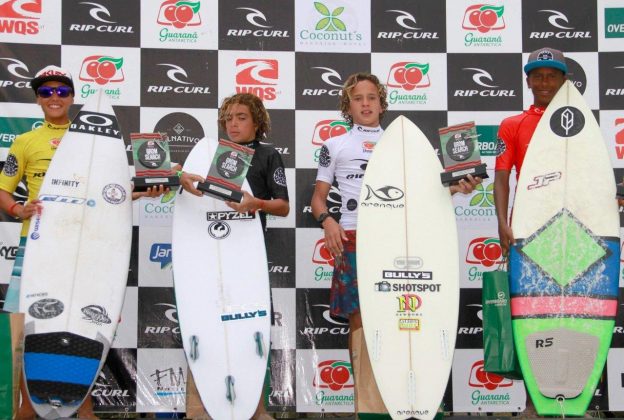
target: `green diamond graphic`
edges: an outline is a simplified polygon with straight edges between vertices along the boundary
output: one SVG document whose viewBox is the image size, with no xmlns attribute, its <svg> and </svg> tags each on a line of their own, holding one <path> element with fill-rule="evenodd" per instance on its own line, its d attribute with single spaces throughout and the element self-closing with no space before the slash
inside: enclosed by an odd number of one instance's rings
<svg viewBox="0 0 624 420">
<path fill-rule="evenodd" d="M 544 272 L 550 276 L 560 285 L 564 287 L 586 271 L 597 261 L 606 255 L 606 251 L 589 232 L 583 224 L 567 211 L 564 210 L 552 218 L 547 226 L 528 239 L 521 251 L 537 264 Z"/>
</svg>

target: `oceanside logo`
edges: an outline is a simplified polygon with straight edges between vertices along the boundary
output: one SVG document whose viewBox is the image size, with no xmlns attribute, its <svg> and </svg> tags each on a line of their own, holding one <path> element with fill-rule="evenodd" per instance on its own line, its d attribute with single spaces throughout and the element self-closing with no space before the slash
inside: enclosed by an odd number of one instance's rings
<svg viewBox="0 0 624 420">
<path fill-rule="evenodd" d="M 326 4 L 318 1 L 314 3 L 314 7 L 319 15 L 319 19 L 314 27 L 302 29 L 298 34 L 299 39 L 306 45 L 328 46 L 329 45 L 341 45 L 345 46 L 352 45 L 359 45 L 363 40 L 363 34 L 358 31 L 352 31 L 348 29 L 347 24 L 343 21 L 344 17 L 345 7 L 341 6 L 330 10 Z"/>
<path fill-rule="evenodd" d="M 31 88 L 30 81 L 33 77 L 28 74 L 30 73 L 29 69 L 27 65 L 21 61 L 13 58 L 5 57 L 0 57 L 0 62 L 4 67 L 5 65 L 7 70 L 13 77 L 18 79 L 17 81 L 13 80 L 0 80 L 0 87 L 3 88 L 11 86 L 18 88 Z"/>
<path fill-rule="evenodd" d="M 198 39 L 198 32 L 186 32 L 177 30 L 183 30 L 187 27 L 195 27 L 201 25 L 200 6 L 200 1 L 172 0 L 168 0 L 161 3 L 157 19 L 157 24 L 164 26 L 159 33 L 159 42 L 165 42 L 188 43 L 196 43 Z M 172 27 L 173 31 L 169 29 Z"/>
<path fill-rule="evenodd" d="M 170 63 L 158 63 L 157 66 L 165 67 L 167 77 L 179 86 L 171 85 L 149 85 L 147 88 L 147 93 L 184 94 L 191 94 L 207 95 L 211 94 L 209 86 L 194 86 L 194 83 L 188 81 L 187 71 L 178 65 Z"/>
<path fill-rule="evenodd" d="M 485 46 L 489 47 L 502 45 L 502 39 L 501 35 L 482 35 L 492 31 L 503 31 L 506 27 L 504 16 L 504 6 L 496 6 L 488 4 L 477 4 L 469 6 L 465 11 L 462 23 L 462 29 L 469 31 L 464 38 L 464 45 L 468 47 L 481 47 Z"/>
<path fill-rule="evenodd" d="M 510 405 L 510 396 L 509 392 L 499 393 L 490 392 L 500 388 L 505 388 L 513 386 L 513 381 L 492 373 L 489 373 L 484 370 L 484 360 L 479 360 L 472 364 L 469 376 L 468 385 L 473 388 L 485 388 L 488 392 L 483 393 L 477 389 L 471 395 L 473 405 Z"/>
<path fill-rule="evenodd" d="M 83 59 L 79 75 L 79 80 L 86 82 L 95 82 L 96 86 L 92 88 L 89 83 L 85 83 L 81 89 L 81 97 L 86 98 L 97 92 L 99 86 L 103 86 L 112 83 L 119 83 L 124 81 L 125 77 L 123 69 L 124 57 L 115 57 L 100 55 L 91 55 Z M 118 99 L 120 95 L 120 89 L 107 88 L 103 91 L 114 99 Z"/>
<path fill-rule="evenodd" d="M 279 64 L 277 59 L 236 59 L 236 75 L 235 80 L 237 93 L 250 93 L 254 94 L 263 100 L 274 100 L 279 93 L 274 86 L 278 84 L 279 78 Z"/>
<path fill-rule="evenodd" d="M 79 2 L 80 5 L 90 8 L 89 13 L 92 19 L 98 23 L 94 24 L 70 24 L 69 31 L 82 32 L 120 33 L 134 33 L 134 28 L 131 26 L 127 26 L 115 25 L 115 21 L 111 20 L 111 13 L 106 7 L 101 4 L 93 2 Z"/>
<path fill-rule="evenodd" d="M 472 81 L 479 87 L 476 89 L 458 89 L 454 91 L 454 97 L 471 97 L 475 96 L 488 97 L 515 97 L 516 95 L 514 90 L 501 89 L 497 89 L 499 86 L 495 84 L 494 80 L 491 74 L 484 69 L 478 68 L 467 67 L 461 69 L 465 71 L 472 72 Z"/>
<path fill-rule="evenodd" d="M 430 63 L 406 62 L 397 62 L 392 65 L 389 71 L 386 83 L 389 91 L 388 96 L 388 100 L 390 104 L 427 104 L 427 93 L 406 93 L 416 89 L 427 88 L 431 86 L 431 82 L 429 77 Z"/>
<path fill-rule="evenodd" d="M 569 20 L 565 14 L 558 10 L 546 9 L 541 9 L 537 11 L 547 17 L 548 22 L 554 29 L 550 31 L 534 31 L 529 34 L 529 39 L 551 39 L 555 38 L 560 39 L 592 39 L 591 32 L 587 31 L 575 31 L 573 26 L 570 26 Z"/>
<path fill-rule="evenodd" d="M 254 29 L 235 29 L 231 28 L 227 29 L 226 36 L 239 37 L 251 36 L 258 38 L 289 38 L 290 36 L 287 30 L 273 30 L 273 26 L 269 25 L 265 14 L 259 10 L 249 7 L 237 7 L 236 10 L 240 10 L 245 16 L 248 23 L 254 27 Z"/>
<path fill-rule="evenodd" d="M 171 266 L 172 258 L 171 247 L 171 243 L 154 243 L 151 247 L 149 256 L 149 260 L 152 262 L 159 263 L 161 269 Z"/>
<path fill-rule="evenodd" d="M 438 32 L 432 32 L 422 31 L 422 29 L 418 27 L 415 17 L 410 13 L 406 11 L 392 9 L 384 11 L 387 13 L 396 14 L 395 20 L 398 26 L 402 28 L 400 31 L 396 31 L 386 32 L 382 31 L 378 32 L 377 37 L 379 39 L 439 39 Z"/>
<path fill-rule="evenodd" d="M 40 29 L 38 20 L 40 19 L 42 12 L 42 0 L 5 0 L 0 2 L 0 34 L 37 35 Z"/>
</svg>

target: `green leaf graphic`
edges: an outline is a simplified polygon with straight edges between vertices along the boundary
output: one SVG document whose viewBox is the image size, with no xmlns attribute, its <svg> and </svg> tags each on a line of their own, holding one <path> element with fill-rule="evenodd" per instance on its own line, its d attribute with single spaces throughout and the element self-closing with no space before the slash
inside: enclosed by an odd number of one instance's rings
<svg viewBox="0 0 624 420">
<path fill-rule="evenodd" d="M 314 5 L 316 9 L 320 13 L 324 16 L 331 16 L 329 9 L 323 4 L 319 2 L 315 2 Z"/>
<path fill-rule="evenodd" d="M 341 31 L 346 31 L 346 26 L 340 19 L 336 18 L 333 19 L 333 24 L 335 28 Z"/>
<path fill-rule="evenodd" d="M 477 206 L 484 198 L 485 194 L 483 193 L 479 193 L 474 195 L 469 204 L 471 206 Z"/>
<path fill-rule="evenodd" d="M 326 28 L 330 23 L 330 18 L 326 17 L 322 19 L 316 24 L 315 30 L 322 30 Z"/>
<path fill-rule="evenodd" d="M 338 16 L 344 11 L 344 7 L 338 7 L 332 12 L 332 16 L 334 17 Z"/>
</svg>

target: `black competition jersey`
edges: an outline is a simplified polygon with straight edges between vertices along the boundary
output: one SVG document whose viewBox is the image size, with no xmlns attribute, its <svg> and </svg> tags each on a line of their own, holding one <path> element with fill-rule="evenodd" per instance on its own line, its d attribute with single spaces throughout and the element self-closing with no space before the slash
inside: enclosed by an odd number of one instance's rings
<svg viewBox="0 0 624 420">
<path fill-rule="evenodd" d="M 249 147 L 255 150 L 246 178 L 254 196 L 263 200 L 278 199 L 282 199 L 289 201 L 284 165 L 281 156 L 277 150 L 270 145 L 264 144 L 257 140 L 240 145 Z M 263 229 L 266 227 L 266 216 L 264 212 L 260 212 Z"/>
</svg>

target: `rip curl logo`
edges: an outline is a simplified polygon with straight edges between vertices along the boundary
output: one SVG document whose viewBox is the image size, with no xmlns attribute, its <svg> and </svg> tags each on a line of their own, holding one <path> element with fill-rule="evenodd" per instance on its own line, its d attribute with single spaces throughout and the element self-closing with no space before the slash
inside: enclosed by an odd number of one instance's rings
<svg viewBox="0 0 624 420">
<path fill-rule="evenodd" d="M 273 178 L 274 182 L 278 185 L 285 187 L 287 186 L 285 173 L 284 168 L 280 167 L 274 171 Z"/>
<path fill-rule="evenodd" d="M 89 305 L 81 308 L 83 315 L 83 319 L 91 322 L 97 325 L 108 324 L 112 322 L 108 315 L 106 310 L 104 307 L 97 305 Z"/>
<path fill-rule="evenodd" d="M 574 136 L 580 133 L 583 129 L 585 125 L 585 119 L 582 112 L 577 108 L 569 106 L 565 106 L 555 111 L 551 116 L 550 123 L 551 130 L 557 135 L 565 138 Z"/>
<path fill-rule="evenodd" d="M 32 78 L 29 74 L 30 71 L 27 65 L 21 61 L 16 59 L 5 57 L 0 57 L 0 61 L 6 61 L 10 63 L 6 65 L 7 71 L 12 75 L 18 78 L 30 80 Z"/>
<path fill-rule="evenodd" d="M 236 10 L 245 10 L 250 12 L 246 14 L 246 20 L 254 26 L 261 28 L 271 28 L 272 26 L 265 24 L 268 23 L 266 16 L 262 12 L 257 9 L 252 8 L 248 7 L 237 7 Z M 258 19 L 262 20 L 264 24 L 263 24 L 256 20 Z"/>
<path fill-rule="evenodd" d="M 102 195 L 105 201 L 111 204 L 117 205 L 123 203 L 125 200 L 127 195 L 125 189 L 121 185 L 112 183 L 105 186 L 102 191 Z"/>
<path fill-rule="evenodd" d="M 229 235 L 231 230 L 230 226 L 226 223 L 220 221 L 218 222 L 214 222 L 209 225 L 208 230 L 209 235 L 213 238 L 217 240 L 225 239 Z"/>
<path fill-rule="evenodd" d="M 56 299 L 47 298 L 45 299 L 41 299 L 37 301 L 30 305 L 28 312 L 33 318 L 40 319 L 50 319 L 56 317 L 61 314 L 64 310 L 64 304 L 60 300 Z"/>
<path fill-rule="evenodd" d="M 12 154 L 9 154 L 7 158 L 3 168 L 3 172 L 6 176 L 11 177 L 15 176 L 17 174 L 18 170 L 18 163 L 17 159 L 15 155 L 11 153 Z"/>
<path fill-rule="evenodd" d="M 95 20 L 104 23 L 110 23 L 108 24 L 117 23 L 114 21 L 106 20 L 105 16 L 110 19 L 111 17 L 110 11 L 104 6 L 100 4 L 91 2 L 83 2 L 79 3 L 86 6 L 90 6 L 89 15 Z"/>
<path fill-rule="evenodd" d="M 96 55 L 86 57 L 83 61 L 79 75 L 79 80 L 87 82 L 94 82 L 99 85 L 104 85 L 108 83 L 124 82 L 125 78 L 123 70 L 123 57 L 115 58 L 110 56 Z"/>
<path fill-rule="evenodd" d="M 545 13 L 549 14 L 548 19 L 549 24 L 559 29 L 571 30 L 575 27 L 565 26 L 563 22 L 569 26 L 569 21 L 566 15 L 559 11 L 555 10 L 546 9 L 542 9 L 537 12 Z"/>
<path fill-rule="evenodd" d="M 193 2 L 189 1 L 168 0 L 162 3 L 159 12 L 157 23 L 161 25 L 173 26 L 179 30 L 188 26 L 197 26 L 201 24 L 201 18 L 199 14 L 200 6 L 200 1 Z"/>
</svg>

